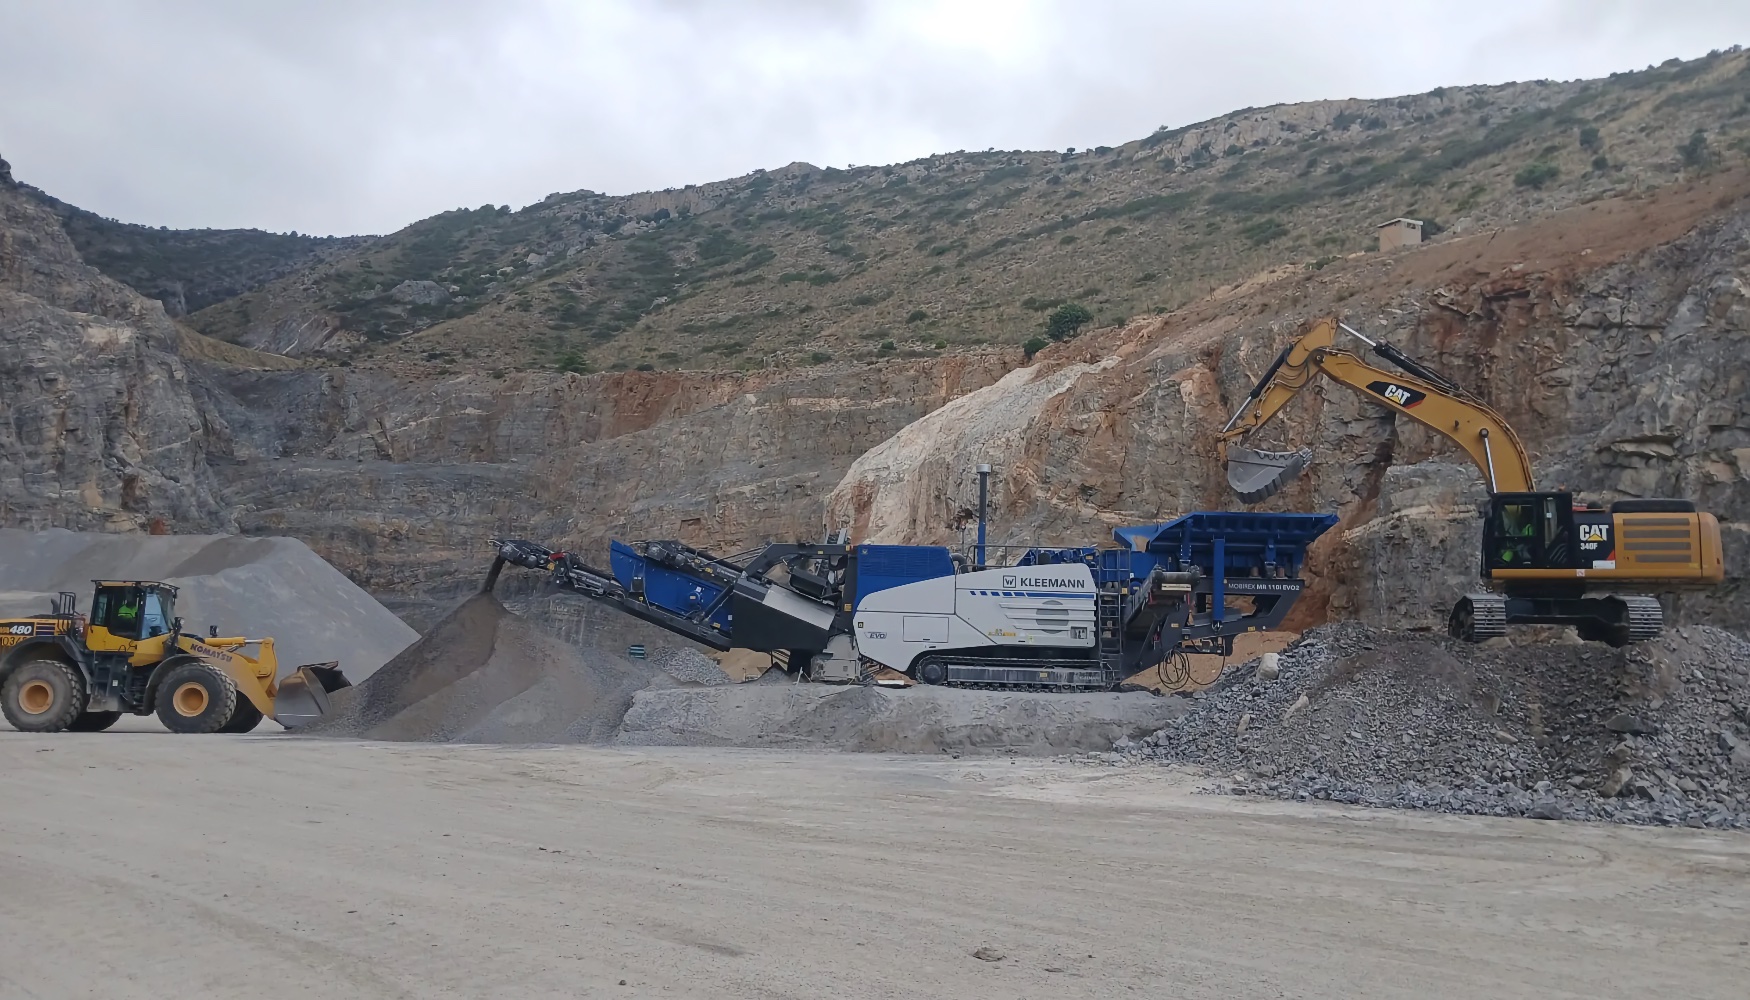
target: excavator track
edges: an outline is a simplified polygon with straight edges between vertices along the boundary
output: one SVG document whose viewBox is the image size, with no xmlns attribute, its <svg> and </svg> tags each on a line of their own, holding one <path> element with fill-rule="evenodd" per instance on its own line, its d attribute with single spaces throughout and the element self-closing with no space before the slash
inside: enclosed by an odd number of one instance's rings
<svg viewBox="0 0 1750 1000">
<path fill-rule="evenodd" d="M 1478 593 L 1465 596 L 1456 603 L 1449 618 L 1448 632 L 1453 638 L 1472 643 L 1479 643 L 1505 635 L 1507 630 L 1507 598 L 1501 595 Z"/>
</svg>

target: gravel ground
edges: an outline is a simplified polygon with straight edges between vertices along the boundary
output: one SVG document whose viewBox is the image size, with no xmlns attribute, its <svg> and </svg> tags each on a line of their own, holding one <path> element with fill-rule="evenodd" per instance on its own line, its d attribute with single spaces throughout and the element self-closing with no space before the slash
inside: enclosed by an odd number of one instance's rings
<svg viewBox="0 0 1750 1000">
<path fill-rule="evenodd" d="M 1750 643 L 1729 632 L 1703 626 L 1676 627 L 1656 641 L 1620 650 L 1550 635 L 1473 647 L 1432 634 L 1400 632 L 1342 623 L 1312 630 L 1279 657 L 1279 676 L 1269 679 L 1257 660 L 1232 671 L 1214 687 L 1193 697 L 1186 716 L 1140 741 L 1120 740 L 1112 752 L 1090 758 L 1104 764 L 1156 762 L 1199 766 L 1217 777 L 1211 792 L 1469 814 L 1739 829 L 1750 828 Z"/>
<path fill-rule="evenodd" d="M 1052 761 L 747 750 L 492 746 L 110 732 L 0 736 L 0 997 L 124 1000 L 555 1000 L 579 998 L 1068 1000 L 1126 998 L 1353 1000 L 1743 998 L 1749 955 L 1750 836 L 1710 831 L 1463 817 L 1193 794 L 1195 781 L 1161 767 L 1093 770 Z"/>
</svg>

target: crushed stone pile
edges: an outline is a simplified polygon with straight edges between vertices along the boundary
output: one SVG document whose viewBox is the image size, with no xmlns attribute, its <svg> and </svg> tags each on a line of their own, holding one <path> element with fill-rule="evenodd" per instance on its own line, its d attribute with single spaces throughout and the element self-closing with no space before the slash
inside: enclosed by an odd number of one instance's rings
<svg viewBox="0 0 1750 1000">
<path fill-rule="evenodd" d="M 206 635 L 210 624 L 222 635 L 273 636 L 283 675 L 301 664 L 338 661 L 350 681 L 360 682 L 418 638 L 418 633 L 304 544 L 293 538 L 214 535 L 152 535 L 0 529 L 0 614 L 41 614 L 57 591 L 75 592 L 82 610 L 89 611 L 92 579 L 136 579 L 164 581 L 180 588 L 176 610 L 191 635 Z"/>
<path fill-rule="evenodd" d="M 1117 740 L 1150 734 L 1184 711 L 1184 701 L 1143 692 L 1090 694 L 974 691 L 921 685 L 899 690 L 873 686 L 841 686 L 796 682 L 774 669 L 754 682 L 724 687 L 649 689 L 638 693 L 615 741 L 619 745 L 669 745 L 808 748 L 901 753 L 1002 753 L 1045 756 L 1107 747 Z"/>
<path fill-rule="evenodd" d="M 470 597 L 365 683 L 335 694 L 332 714 L 304 731 L 311 735 L 403 741 L 506 743 L 604 743 L 612 740 L 637 691 L 654 685 L 728 683 L 710 659 L 687 649 L 657 648 L 646 662 L 628 656 L 626 648 L 606 641 L 574 642 L 536 621 L 511 613 L 492 594 Z M 577 635 L 591 639 L 591 630 L 582 627 Z M 664 671 L 672 667 L 679 679 Z"/>
<path fill-rule="evenodd" d="M 1139 741 L 1122 740 L 1099 759 L 1108 763 L 1159 762 L 1201 766 L 1221 778 L 1211 791 L 1457 813 L 1739 829 L 1750 828 L 1750 642 L 1725 630 L 1693 625 L 1671 628 L 1658 640 L 1618 650 L 1566 638 L 1473 646 L 1440 636 L 1372 628 L 1351 622 L 1315 628 L 1279 656 L 1279 677 L 1267 678 L 1258 660 L 1245 664 L 1190 700 L 1185 716 Z"/>
</svg>

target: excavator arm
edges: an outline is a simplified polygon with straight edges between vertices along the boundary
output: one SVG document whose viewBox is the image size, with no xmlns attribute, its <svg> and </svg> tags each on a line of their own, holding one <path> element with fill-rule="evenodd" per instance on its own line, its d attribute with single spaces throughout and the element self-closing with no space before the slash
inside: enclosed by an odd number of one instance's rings
<svg viewBox="0 0 1750 1000">
<path fill-rule="evenodd" d="M 1230 484 L 1247 502 L 1257 502 L 1277 492 L 1306 466 L 1311 451 L 1285 453 L 1261 452 L 1239 447 L 1238 443 L 1273 419 L 1319 373 L 1447 437 L 1462 449 L 1481 472 L 1491 493 L 1526 492 L 1533 490 L 1530 458 L 1518 436 L 1492 408 L 1465 393 L 1459 386 L 1387 344 L 1371 341 L 1331 317 L 1315 322 L 1309 330 L 1284 350 L 1255 386 L 1218 438 L 1229 468 Z M 1400 371 L 1387 371 L 1333 346 L 1339 328 L 1362 340 L 1377 355 L 1392 363 Z"/>
</svg>

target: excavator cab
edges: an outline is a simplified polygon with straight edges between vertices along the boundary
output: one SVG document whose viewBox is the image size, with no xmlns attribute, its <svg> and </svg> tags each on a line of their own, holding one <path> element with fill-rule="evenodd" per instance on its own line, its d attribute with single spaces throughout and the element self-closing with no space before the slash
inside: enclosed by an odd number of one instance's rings
<svg viewBox="0 0 1750 1000">
<path fill-rule="evenodd" d="M 1574 505 L 1571 493 L 1496 493 L 1490 499 L 1484 515 L 1483 570 L 1486 577 L 1496 570 L 1572 569 L 1573 565 Z"/>
</svg>

